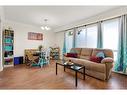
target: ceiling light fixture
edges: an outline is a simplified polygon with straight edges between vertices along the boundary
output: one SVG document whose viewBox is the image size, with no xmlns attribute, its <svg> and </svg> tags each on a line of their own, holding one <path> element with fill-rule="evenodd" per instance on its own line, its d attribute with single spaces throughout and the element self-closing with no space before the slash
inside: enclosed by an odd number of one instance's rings
<svg viewBox="0 0 127 95">
<path fill-rule="evenodd" d="M 51 30 L 51 28 L 47 26 L 47 23 L 48 19 L 44 19 L 44 21 L 45 25 L 40 27 L 42 28 L 40 29 L 45 30 Z"/>
</svg>

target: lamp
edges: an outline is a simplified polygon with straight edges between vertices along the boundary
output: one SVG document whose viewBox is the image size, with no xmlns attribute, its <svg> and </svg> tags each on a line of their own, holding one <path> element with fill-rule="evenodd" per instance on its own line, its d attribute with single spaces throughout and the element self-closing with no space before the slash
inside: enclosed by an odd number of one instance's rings
<svg viewBox="0 0 127 95">
<path fill-rule="evenodd" d="M 41 26 L 41 29 L 44 30 L 50 30 L 51 28 L 47 26 L 47 23 L 48 19 L 44 19 L 45 25 L 46 26 Z"/>
</svg>

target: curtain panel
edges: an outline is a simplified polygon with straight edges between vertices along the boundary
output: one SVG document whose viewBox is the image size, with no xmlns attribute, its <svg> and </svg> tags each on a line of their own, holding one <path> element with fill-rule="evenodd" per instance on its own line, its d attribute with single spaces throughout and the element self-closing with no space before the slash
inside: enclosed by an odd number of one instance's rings
<svg viewBox="0 0 127 95">
<path fill-rule="evenodd" d="M 63 49 L 63 54 L 66 53 L 66 32 L 64 32 L 64 38 Z"/>
<path fill-rule="evenodd" d="M 98 31 L 98 32 L 97 39 L 98 37 L 97 42 L 97 48 L 103 48 L 103 37 L 102 32 L 101 21 L 97 23 Z"/>
<path fill-rule="evenodd" d="M 127 64 L 127 15 L 122 15 L 124 16 L 121 16 L 120 20 L 120 24 L 119 39 L 118 52 L 118 56 L 117 60 L 115 64 L 115 71 L 122 71 L 124 74 L 126 72 Z"/>
<path fill-rule="evenodd" d="M 73 34 L 74 32 L 73 37 L 73 48 L 77 47 L 76 46 L 76 28 L 74 28 Z"/>
</svg>

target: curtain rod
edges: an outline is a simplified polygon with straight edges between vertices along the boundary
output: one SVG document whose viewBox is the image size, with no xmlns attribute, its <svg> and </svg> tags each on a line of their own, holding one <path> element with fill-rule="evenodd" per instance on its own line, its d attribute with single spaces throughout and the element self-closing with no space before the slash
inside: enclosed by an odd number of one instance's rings
<svg viewBox="0 0 127 95">
<path fill-rule="evenodd" d="M 77 28 L 87 26 L 92 24 L 96 24 L 96 23 L 105 21 L 114 19 L 119 18 L 123 15 L 119 15 L 121 16 L 118 16 L 106 19 L 94 22 L 83 25 L 82 25 L 75 27 L 60 31 L 62 32 L 63 31 L 63 32 Z"/>
</svg>

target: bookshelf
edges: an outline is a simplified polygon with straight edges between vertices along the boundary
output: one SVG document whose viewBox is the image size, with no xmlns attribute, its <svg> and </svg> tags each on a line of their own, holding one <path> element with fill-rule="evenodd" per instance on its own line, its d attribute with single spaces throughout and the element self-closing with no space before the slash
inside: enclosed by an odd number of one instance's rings
<svg viewBox="0 0 127 95">
<path fill-rule="evenodd" d="M 5 29 L 3 32 L 4 36 L 2 37 L 4 37 L 3 44 L 4 48 L 3 46 L 4 52 L 4 67 L 7 67 L 14 66 L 14 61 L 13 63 L 14 59 L 14 55 L 13 57 L 14 51 L 13 47 L 14 49 L 13 43 L 14 45 L 14 31 L 9 29 Z"/>
<path fill-rule="evenodd" d="M 51 48 L 50 54 L 50 58 L 53 60 L 59 60 L 60 52 L 60 51 L 59 47 L 55 47 L 57 48 Z"/>
</svg>

